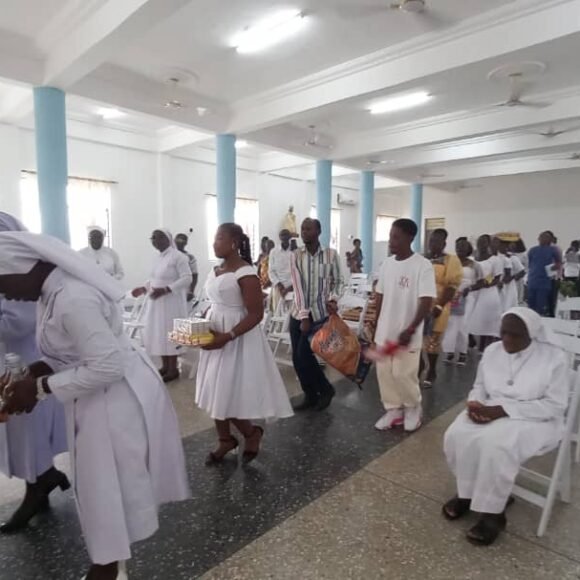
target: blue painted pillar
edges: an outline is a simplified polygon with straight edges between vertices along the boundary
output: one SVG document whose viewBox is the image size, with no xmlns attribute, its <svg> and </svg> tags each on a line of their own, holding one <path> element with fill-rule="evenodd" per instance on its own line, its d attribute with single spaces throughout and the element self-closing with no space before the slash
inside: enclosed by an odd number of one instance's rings
<svg viewBox="0 0 580 580">
<path fill-rule="evenodd" d="M 217 194 L 218 224 L 234 222 L 235 218 L 236 190 L 236 151 L 235 147 L 236 139 L 235 135 L 229 134 L 219 134 L 216 139 L 216 146 Z"/>
<path fill-rule="evenodd" d="M 320 222 L 322 227 L 322 231 L 320 239 L 321 245 L 326 248 L 330 247 L 331 231 L 331 213 L 332 191 L 332 161 L 328 160 L 318 160 L 316 164 L 316 186 L 317 200 L 316 204 L 317 210 L 317 217 Z"/>
<path fill-rule="evenodd" d="M 416 224 L 418 228 L 418 233 L 415 239 L 412 247 L 415 252 L 420 252 L 422 248 L 423 215 L 423 184 L 416 183 L 412 185 L 411 200 L 411 218 Z"/>
<path fill-rule="evenodd" d="M 68 169 L 67 156 L 65 101 L 65 93 L 59 89 L 50 87 L 35 87 L 34 93 L 35 130 L 39 199 L 42 229 L 43 233 L 54 236 L 68 243 L 70 242 L 67 196 Z"/>
<path fill-rule="evenodd" d="M 363 255 L 363 270 L 366 274 L 373 272 L 373 257 L 375 220 L 374 211 L 374 185 L 375 175 L 373 171 L 361 171 L 360 194 L 359 231 L 359 237 L 361 240 Z"/>
</svg>

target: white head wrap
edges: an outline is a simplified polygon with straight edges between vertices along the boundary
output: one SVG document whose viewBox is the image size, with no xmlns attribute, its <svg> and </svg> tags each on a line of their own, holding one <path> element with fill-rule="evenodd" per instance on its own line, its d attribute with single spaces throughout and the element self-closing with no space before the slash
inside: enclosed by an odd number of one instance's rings
<svg viewBox="0 0 580 580">
<path fill-rule="evenodd" d="M 0 232 L 15 231 L 28 231 L 25 227 L 18 219 L 13 216 L 9 214 L 4 212 L 0 212 Z"/>
<path fill-rule="evenodd" d="M 100 232 L 104 237 L 106 234 L 106 230 L 100 226 L 96 225 L 91 225 L 93 226 L 88 226 L 87 230 L 89 234 L 94 231 Z"/>
<path fill-rule="evenodd" d="M 34 234 L 27 232 L 2 232 L 0 236 L 0 275 L 17 274 L 27 274 L 39 260 L 54 264 L 70 275 L 94 287 L 115 302 L 121 300 L 125 294 L 124 288 L 114 279 L 106 273 L 100 267 L 73 250 L 66 244 L 51 236 Z"/>
<path fill-rule="evenodd" d="M 172 233 L 166 228 L 158 228 L 154 231 L 159 231 L 163 233 L 168 239 L 170 243 L 170 247 L 175 247 L 174 239 Z"/>
<path fill-rule="evenodd" d="M 511 314 L 521 319 L 524 323 L 532 340 L 542 343 L 549 344 L 556 346 L 561 347 L 561 343 L 556 336 L 545 324 L 541 316 L 531 309 L 524 307 L 515 307 L 510 309 L 503 314 L 502 319 L 506 316 Z"/>
</svg>

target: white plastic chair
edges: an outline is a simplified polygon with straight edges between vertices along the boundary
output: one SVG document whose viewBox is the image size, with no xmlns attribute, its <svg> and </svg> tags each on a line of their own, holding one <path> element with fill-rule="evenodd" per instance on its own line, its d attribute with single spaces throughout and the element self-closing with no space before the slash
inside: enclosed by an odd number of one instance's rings
<svg viewBox="0 0 580 580">
<path fill-rule="evenodd" d="M 547 476 L 525 467 L 520 468 L 519 474 L 522 478 L 544 487 L 544 493 L 533 491 L 518 484 L 514 486 L 512 494 L 542 508 L 542 513 L 536 534 L 539 538 L 544 535 L 550 518 L 555 500 L 558 495 L 563 502 L 570 503 L 571 499 L 571 484 L 572 452 L 571 448 L 574 429 L 576 425 L 580 400 L 580 374 L 576 371 L 571 370 L 571 395 L 565 421 L 564 433 L 557 449 L 556 460 L 551 475 Z M 574 343 L 574 354 L 580 354 L 580 339 L 576 338 L 571 339 Z"/>
<path fill-rule="evenodd" d="M 350 329 L 358 335 L 362 332 L 367 308 L 368 306 L 368 299 L 358 295 L 352 295 L 345 295 L 338 301 L 339 313 L 342 315 L 346 310 L 360 308 L 361 310 L 358 321 L 343 320 Z"/>
</svg>

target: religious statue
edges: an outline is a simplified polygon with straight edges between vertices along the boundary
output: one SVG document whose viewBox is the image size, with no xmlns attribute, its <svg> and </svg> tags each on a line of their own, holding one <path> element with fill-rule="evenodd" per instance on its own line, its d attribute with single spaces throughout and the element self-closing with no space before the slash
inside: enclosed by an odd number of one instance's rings
<svg viewBox="0 0 580 580">
<path fill-rule="evenodd" d="M 284 218 L 282 225 L 282 229 L 288 230 L 292 235 L 292 237 L 297 237 L 298 235 L 296 216 L 294 212 L 294 206 L 290 205 L 288 211 L 288 212 Z"/>
</svg>

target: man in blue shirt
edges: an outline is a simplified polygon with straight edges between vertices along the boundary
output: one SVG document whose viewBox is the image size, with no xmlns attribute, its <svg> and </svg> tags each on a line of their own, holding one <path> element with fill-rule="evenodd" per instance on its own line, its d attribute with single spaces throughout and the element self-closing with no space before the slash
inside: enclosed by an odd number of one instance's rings
<svg viewBox="0 0 580 580">
<path fill-rule="evenodd" d="M 552 291 L 552 278 L 548 273 L 551 269 L 555 272 L 559 271 L 560 265 L 561 257 L 556 247 L 552 245 L 553 237 L 549 232 L 542 232 L 539 237 L 539 245 L 530 249 L 528 256 L 529 260 L 528 287 L 528 306 L 542 316 L 546 315 L 549 307 Z"/>
</svg>

